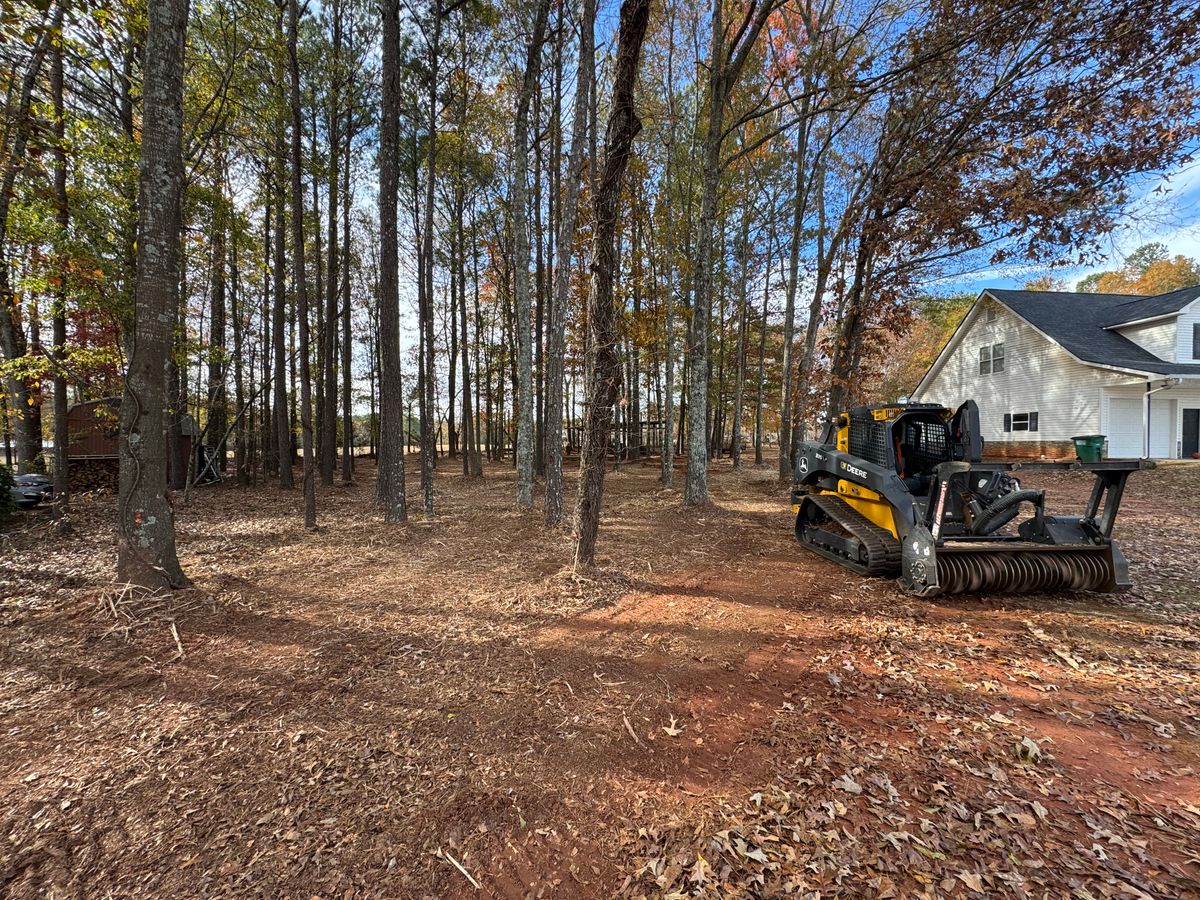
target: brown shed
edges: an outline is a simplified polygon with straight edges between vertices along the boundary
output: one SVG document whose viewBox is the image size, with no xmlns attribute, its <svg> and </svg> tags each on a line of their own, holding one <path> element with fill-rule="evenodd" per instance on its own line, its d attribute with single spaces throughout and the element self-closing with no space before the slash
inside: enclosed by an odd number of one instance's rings
<svg viewBox="0 0 1200 900">
<path fill-rule="evenodd" d="M 67 453 L 73 489 L 82 490 L 106 487 L 116 488 L 117 464 L 119 449 L 119 420 L 121 397 L 109 397 L 75 404 L 67 412 L 68 437 Z M 185 413 L 182 418 L 182 460 L 190 459 L 193 443 L 199 432 L 194 419 Z"/>
</svg>

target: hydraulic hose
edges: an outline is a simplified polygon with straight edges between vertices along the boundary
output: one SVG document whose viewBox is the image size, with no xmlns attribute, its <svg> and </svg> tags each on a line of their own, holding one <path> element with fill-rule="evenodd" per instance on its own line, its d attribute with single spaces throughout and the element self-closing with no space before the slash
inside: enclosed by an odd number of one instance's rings
<svg viewBox="0 0 1200 900">
<path fill-rule="evenodd" d="M 1036 503 L 1040 502 L 1043 495 L 1041 491 L 1029 489 L 1022 489 L 1007 494 L 987 506 L 973 522 L 971 528 L 972 533 L 976 535 L 985 535 L 990 534 L 1011 520 L 1015 512 L 1015 507 L 1024 502 Z M 1002 514 L 1009 510 L 1014 510 L 1013 514 L 1002 518 Z"/>
</svg>

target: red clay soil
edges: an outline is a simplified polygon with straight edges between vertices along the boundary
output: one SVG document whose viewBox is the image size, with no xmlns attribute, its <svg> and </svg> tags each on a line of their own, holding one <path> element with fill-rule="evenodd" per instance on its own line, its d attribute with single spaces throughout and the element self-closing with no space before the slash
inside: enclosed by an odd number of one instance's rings
<svg viewBox="0 0 1200 900">
<path fill-rule="evenodd" d="M 439 472 L 436 520 L 389 527 L 372 511 L 373 473 L 361 464 L 356 485 L 320 490 L 320 531 L 302 530 L 299 495 L 270 488 L 201 488 L 178 514 L 181 559 L 196 588 L 169 598 L 142 598 L 113 586 L 112 499 L 81 500 L 70 537 L 50 533 L 44 518 L 27 514 L 5 536 L 0 595 L 0 896 L 528 897 L 974 897 L 1200 897 L 1200 575 L 1196 545 L 1200 467 L 1167 467 L 1133 476 L 1118 534 L 1132 562 L 1136 588 L 1126 595 L 910 598 L 889 582 L 860 579 L 799 549 L 774 467 L 713 470 L 713 506 L 690 511 L 656 481 L 657 465 L 628 465 L 609 477 L 598 574 L 572 575 L 570 536 L 514 509 L 511 468 L 489 466 L 485 480 L 466 481 L 449 462 Z M 1079 474 L 1043 478 L 1056 511 L 1081 503 L 1089 485 Z"/>
</svg>

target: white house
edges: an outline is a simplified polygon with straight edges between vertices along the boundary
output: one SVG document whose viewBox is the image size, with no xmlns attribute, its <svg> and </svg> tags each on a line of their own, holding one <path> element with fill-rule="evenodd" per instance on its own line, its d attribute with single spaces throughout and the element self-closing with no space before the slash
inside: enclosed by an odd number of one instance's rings
<svg viewBox="0 0 1200 900">
<path fill-rule="evenodd" d="M 953 406 L 969 398 L 978 402 L 987 454 L 1019 456 L 1074 456 L 1071 437 L 1089 434 L 1106 434 L 1110 457 L 1193 458 L 1200 453 L 1200 286 L 1151 297 L 1124 295 L 987 289 L 982 293 L 916 389 L 911 399 Z"/>
</svg>

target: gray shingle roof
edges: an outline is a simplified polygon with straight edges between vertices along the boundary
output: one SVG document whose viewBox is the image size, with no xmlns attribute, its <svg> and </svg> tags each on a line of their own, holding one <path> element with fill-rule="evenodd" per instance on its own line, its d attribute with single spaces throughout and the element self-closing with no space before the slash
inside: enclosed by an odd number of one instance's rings
<svg viewBox="0 0 1200 900">
<path fill-rule="evenodd" d="M 1135 322 L 1179 312 L 1192 302 L 1200 298 L 1200 286 L 1194 286 L 1155 296 L 1142 296 L 1114 295 L 1128 298 L 1113 308 L 1113 320 L 1107 323 L 1107 327 Z M 1087 295 L 1102 297 L 1106 295 Z"/>
<path fill-rule="evenodd" d="M 985 292 L 1055 341 L 1077 358 L 1086 362 L 1155 374 L 1200 376 L 1200 363 L 1188 364 L 1163 361 L 1114 330 L 1105 330 L 1111 326 L 1178 312 L 1191 302 L 1200 298 L 1200 286 L 1151 297 L 1129 295 L 989 289 Z"/>
</svg>

